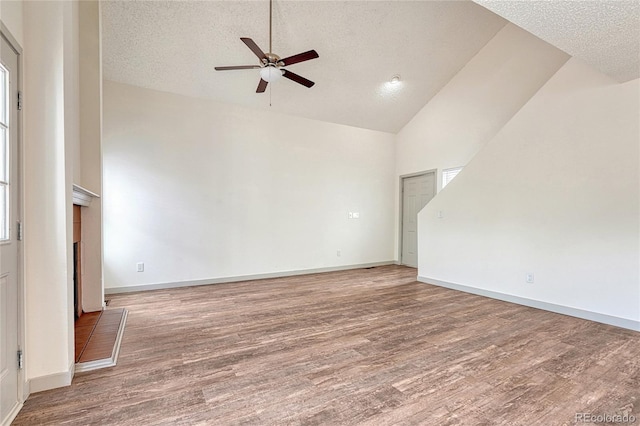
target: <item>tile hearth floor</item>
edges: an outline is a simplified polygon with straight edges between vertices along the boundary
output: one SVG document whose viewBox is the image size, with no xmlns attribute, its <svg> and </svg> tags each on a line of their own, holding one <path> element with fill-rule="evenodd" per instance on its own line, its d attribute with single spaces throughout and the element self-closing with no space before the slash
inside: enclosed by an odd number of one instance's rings
<svg viewBox="0 0 640 426">
<path fill-rule="evenodd" d="M 117 341 L 117 336 L 124 314 L 124 309 L 121 308 L 117 309 L 109 309 L 99 312 L 86 313 L 76 320 L 75 325 L 75 360 L 77 364 L 89 362 L 111 358 Z"/>
</svg>

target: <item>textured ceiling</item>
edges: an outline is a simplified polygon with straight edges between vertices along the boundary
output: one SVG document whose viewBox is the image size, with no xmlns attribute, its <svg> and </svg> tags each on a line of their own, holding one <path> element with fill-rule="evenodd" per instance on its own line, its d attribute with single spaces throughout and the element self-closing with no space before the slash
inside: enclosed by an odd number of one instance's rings
<svg viewBox="0 0 640 426">
<path fill-rule="evenodd" d="M 570 0 L 555 1 L 473 0 L 485 8 L 468 1 L 309 1 L 274 0 L 273 51 L 283 57 L 311 49 L 317 50 L 321 58 L 291 66 L 290 70 L 316 82 L 313 88 L 307 89 L 287 80 L 272 84 L 264 95 L 254 93 L 259 78 L 256 70 L 216 72 L 213 66 L 255 64 L 257 59 L 239 38 L 252 37 L 264 50 L 268 50 L 268 0 L 172 1 L 123 1 L 102 1 L 103 19 L 103 64 L 105 79 L 148 88 L 271 110 L 315 119 L 396 133 L 506 23 L 499 15 L 621 82 L 640 78 L 640 0 Z M 395 74 L 401 74 L 402 84 L 393 87 L 385 83 Z"/>
<path fill-rule="evenodd" d="M 473 0 L 567 53 L 580 59 L 620 82 L 640 78 L 640 1 L 636 0 L 527 1 L 499 0 Z"/>
<path fill-rule="evenodd" d="M 265 94 L 255 94 L 259 78 L 257 70 L 214 72 L 214 66 L 257 64 L 257 57 L 240 41 L 240 37 L 251 37 L 266 52 L 268 48 L 269 1 L 102 1 L 104 79 L 152 89 L 275 111 L 314 119 L 396 133 L 507 23 L 504 19 L 470 1 L 274 1 L 273 49 L 281 58 L 315 48 L 321 58 L 290 66 L 290 70 L 315 82 L 315 86 L 309 89 L 285 79 L 270 85 Z M 391 86 L 387 83 L 397 73 L 403 80 L 399 85 Z"/>
</svg>

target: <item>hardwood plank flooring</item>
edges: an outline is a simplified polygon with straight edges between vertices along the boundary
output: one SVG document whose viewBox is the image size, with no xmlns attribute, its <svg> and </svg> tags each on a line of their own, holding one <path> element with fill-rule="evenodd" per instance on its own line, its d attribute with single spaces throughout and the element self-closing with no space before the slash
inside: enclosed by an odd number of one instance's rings
<svg viewBox="0 0 640 426">
<path fill-rule="evenodd" d="M 576 424 L 576 413 L 634 415 L 640 424 L 640 333 L 416 282 L 416 270 L 399 266 L 384 267 L 247 282 L 114 295 L 110 306 L 127 308 L 129 315 L 117 367 L 76 375 L 71 386 L 32 395 L 13 424 L 130 425 L 354 425 L 555 425 Z"/>
</svg>

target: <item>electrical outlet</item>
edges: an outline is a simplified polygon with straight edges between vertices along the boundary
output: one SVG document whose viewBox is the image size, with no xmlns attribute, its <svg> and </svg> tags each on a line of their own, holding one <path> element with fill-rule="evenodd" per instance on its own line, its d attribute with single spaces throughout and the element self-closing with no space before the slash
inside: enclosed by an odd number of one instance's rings
<svg viewBox="0 0 640 426">
<path fill-rule="evenodd" d="M 355 219 L 359 219 L 360 217 L 360 216 L 359 212 L 354 212 L 353 214 L 353 218 Z"/>
<path fill-rule="evenodd" d="M 355 218 L 354 217 L 354 216 L 353 212 L 349 212 L 348 214 L 348 218 L 351 219 Z"/>
<path fill-rule="evenodd" d="M 138 262 L 140 263 L 137 263 L 136 268 L 137 266 L 137 272 L 144 272 L 144 263 L 142 262 Z"/>
<path fill-rule="evenodd" d="M 526 282 L 529 283 L 534 283 L 534 274 L 532 273 L 527 273 L 526 276 Z"/>
<path fill-rule="evenodd" d="M 338 256 L 336 257 L 341 257 L 341 250 L 337 250 L 336 255 Z"/>
</svg>

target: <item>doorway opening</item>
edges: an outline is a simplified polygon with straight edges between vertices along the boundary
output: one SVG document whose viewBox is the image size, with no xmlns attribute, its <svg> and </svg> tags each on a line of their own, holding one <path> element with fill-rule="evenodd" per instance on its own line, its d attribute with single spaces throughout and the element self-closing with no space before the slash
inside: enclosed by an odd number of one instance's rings
<svg viewBox="0 0 640 426">
<path fill-rule="evenodd" d="M 419 212 L 436 194 L 436 170 L 430 170 L 400 177 L 400 241 L 399 247 L 400 259 L 400 263 L 407 266 L 414 267 L 418 267 L 418 229 L 417 216 Z"/>
</svg>

